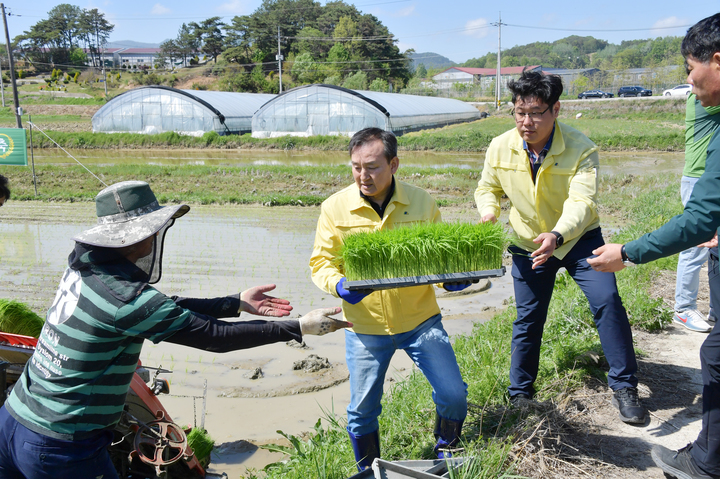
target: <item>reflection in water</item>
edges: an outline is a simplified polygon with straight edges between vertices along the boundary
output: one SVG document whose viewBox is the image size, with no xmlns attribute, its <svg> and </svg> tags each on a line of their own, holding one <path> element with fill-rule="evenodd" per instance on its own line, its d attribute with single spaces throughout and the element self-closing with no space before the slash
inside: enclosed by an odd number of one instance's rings
<svg viewBox="0 0 720 479">
<path fill-rule="evenodd" d="M 208 149 L 198 150 L 70 150 L 71 154 L 84 164 L 108 165 L 116 164 L 186 165 L 229 166 L 275 165 L 296 166 L 312 166 L 347 165 L 349 160 L 346 152 L 337 151 L 327 152 L 311 151 L 227 150 Z M 684 162 L 684 152 L 601 152 L 601 174 L 638 174 L 674 172 L 681 172 Z M 470 169 L 481 168 L 485 157 L 484 153 L 468 153 L 400 151 L 399 155 L 402 165 L 409 166 L 442 168 L 451 166 Z M 75 162 L 60 150 L 45 149 L 36 151 L 35 158 L 37 164 L 74 164 Z"/>
</svg>

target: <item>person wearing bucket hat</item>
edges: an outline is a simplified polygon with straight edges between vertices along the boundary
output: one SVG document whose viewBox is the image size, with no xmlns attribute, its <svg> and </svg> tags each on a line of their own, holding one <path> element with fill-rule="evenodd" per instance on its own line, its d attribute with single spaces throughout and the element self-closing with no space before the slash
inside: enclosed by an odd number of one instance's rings
<svg viewBox="0 0 720 479">
<path fill-rule="evenodd" d="M 331 317 L 342 308 L 317 309 L 296 320 L 230 322 L 219 319 L 239 316 L 241 312 L 270 317 L 287 317 L 292 309 L 288 301 L 266 295 L 275 285 L 258 286 L 231 296 L 209 299 L 168 297 L 150 285 L 159 281 L 162 273 L 163 242 L 168 229 L 190 209 L 187 205 L 161 206 L 147 183 L 139 181 L 126 181 L 106 187 L 96 197 L 97 225 L 73 237 L 76 244 L 32 356 L 0 412 L 0 477 L 71 479 L 79 477 L 118 478 L 107 449 L 113 438 L 112 429 L 120 419 L 144 340 L 169 342 L 220 353 L 294 339 L 301 342 L 304 334 L 320 335 L 353 325 Z"/>
</svg>

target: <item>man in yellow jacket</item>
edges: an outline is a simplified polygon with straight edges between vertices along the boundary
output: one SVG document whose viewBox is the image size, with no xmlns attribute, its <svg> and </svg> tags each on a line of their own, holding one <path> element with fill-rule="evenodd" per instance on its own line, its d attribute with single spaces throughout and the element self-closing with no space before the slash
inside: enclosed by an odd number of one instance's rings
<svg viewBox="0 0 720 479">
<path fill-rule="evenodd" d="M 608 383 L 613 392 L 612 402 L 625 423 L 645 424 L 647 413 L 638 400 L 636 371 L 637 367 L 628 318 L 618 293 L 614 274 L 596 272 L 585 261 L 603 242 L 597 210 L 598 160 L 597 146 L 580 132 L 557 121 L 563 87 L 559 76 L 524 71 L 519 80 L 507 83 L 512 95 L 513 111 L 516 127 L 494 139 L 487 151 L 483 172 L 475 196 L 481 220 L 495 222 L 500 214 L 500 198 L 505 193 L 512 204 L 509 221 L 517 237 L 517 245 L 510 248 L 513 258 L 512 268 L 517 314 L 513 329 L 509 394 L 512 403 L 532 398 L 538 370 L 542 335 L 556 276 L 560 268 L 565 268 L 588 298 L 605 355 L 609 364 Z"/>
<path fill-rule="evenodd" d="M 355 133 L 349 144 L 354 184 L 334 194 L 322 204 L 310 266 L 314 283 L 324 291 L 343 299 L 343 316 L 353 323 L 353 330 L 346 330 L 346 359 L 350 375 L 351 401 L 347 408 L 348 429 L 359 470 L 370 466 L 374 458 L 380 456 L 378 428 L 384 377 L 395 350 L 403 349 L 425 375 L 433 389 L 432 397 L 436 405 L 435 452 L 442 458 L 458 442 L 462 425 L 467 413 L 467 385 L 463 382 L 449 338 L 442 325 L 440 312 L 432 285 L 428 285 L 376 291 L 370 294 L 344 289 L 345 275 L 336 262 L 345 234 L 386 229 L 421 222 L 440 222 L 440 212 L 433 198 L 423 190 L 394 179 L 394 173 L 398 170 L 397 141 L 393 134 L 377 128 L 368 128 Z M 445 289 L 457 291 L 468 285 L 445 283 Z"/>
</svg>

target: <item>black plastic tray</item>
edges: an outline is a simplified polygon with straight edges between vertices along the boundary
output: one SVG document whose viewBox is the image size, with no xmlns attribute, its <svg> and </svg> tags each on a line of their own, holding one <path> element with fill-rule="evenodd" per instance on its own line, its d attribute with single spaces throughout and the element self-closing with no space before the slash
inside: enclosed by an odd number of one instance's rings
<svg viewBox="0 0 720 479">
<path fill-rule="evenodd" d="M 468 272 L 418 276 L 381 279 L 350 281 L 346 281 L 343 285 L 345 289 L 352 291 L 361 290 L 380 290 L 407 287 L 438 283 L 468 281 L 476 282 L 481 279 L 504 276 L 506 269 L 503 265 L 500 269 Z"/>
</svg>

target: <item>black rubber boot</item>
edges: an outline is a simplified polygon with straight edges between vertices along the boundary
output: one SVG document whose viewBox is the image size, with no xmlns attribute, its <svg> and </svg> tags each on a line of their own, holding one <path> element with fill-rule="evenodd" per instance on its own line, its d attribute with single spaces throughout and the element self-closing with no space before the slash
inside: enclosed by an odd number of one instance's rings
<svg viewBox="0 0 720 479">
<path fill-rule="evenodd" d="M 354 435 L 348 431 L 351 442 L 354 452 L 356 462 L 359 471 L 362 471 L 367 468 L 370 468 L 374 459 L 380 457 L 379 431 L 377 430 L 363 435 Z"/>
<path fill-rule="evenodd" d="M 459 441 L 462 427 L 464 421 L 456 421 L 445 418 L 436 413 L 436 418 L 434 432 L 436 440 L 436 444 L 434 448 L 434 452 L 439 459 L 448 458 L 452 457 L 452 453 L 448 450 L 455 447 Z"/>
</svg>

